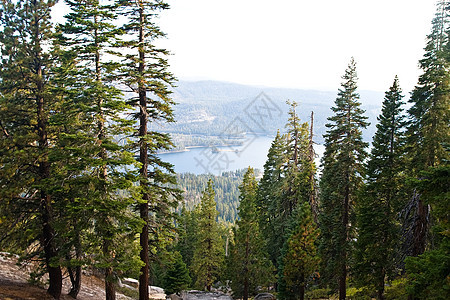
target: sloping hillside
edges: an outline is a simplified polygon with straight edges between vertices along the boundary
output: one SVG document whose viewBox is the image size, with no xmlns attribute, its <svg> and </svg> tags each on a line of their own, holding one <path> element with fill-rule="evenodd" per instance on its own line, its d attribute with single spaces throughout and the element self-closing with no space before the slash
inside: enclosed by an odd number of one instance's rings
<svg viewBox="0 0 450 300">
<path fill-rule="evenodd" d="M 287 119 L 288 104 L 284 103 L 288 100 L 299 102 L 298 115 L 304 121 L 309 121 L 311 111 L 314 111 L 315 117 L 314 123 L 316 142 L 322 143 L 322 136 L 326 131 L 325 125 L 327 118 L 332 114 L 329 108 L 333 106 L 337 91 L 325 91 L 249 86 L 231 83 L 212 81 L 179 81 L 173 93 L 173 98 L 179 104 L 175 106 L 176 123 L 162 126 L 162 131 L 196 135 L 221 135 L 229 126 L 238 123 L 244 133 L 250 131 L 274 135 L 279 128 L 282 132 Z M 372 125 L 364 133 L 364 139 L 370 141 L 375 129 L 376 119 L 379 113 L 384 94 L 380 92 L 368 91 L 360 91 L 362 106 Z M 254 115 L 258 118 L 270 118 L 270 121 L 261 126 L 255 122 Z M 261 93 L 264 93 L 266 102 L 261 101 Z"/>
</svg>

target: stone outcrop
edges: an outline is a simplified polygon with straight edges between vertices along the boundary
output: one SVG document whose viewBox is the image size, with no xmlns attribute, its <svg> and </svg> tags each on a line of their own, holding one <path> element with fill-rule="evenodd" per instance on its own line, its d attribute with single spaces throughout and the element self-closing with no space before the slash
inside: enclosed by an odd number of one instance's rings
<svg viewBox="0 0 450 300">
<path fill-rule="evenodd" d="M 149 286 L 149 298 L 151 299 L 158 300 L 162 300 L 166 299 L 166 295 L 164 292 L 163 288 L 158 287 L 154 286 Z M 137 290 L 139 285 L 139 281 L 135 279 L 131 278 L 125 278 L 121 280 L 119 280 L 119 286 L 124 287 L 130 289 Z"/>
<path fill-rule="evenodd" d="M 191 291 L 183 292 L 180 297 L 184 300 L 232 300 L 234 299 L 230 296 L 223 293 L 217 292 L 208 292 L 192 290 Z"/>
<path fill-rule="evenodd" d="M 273 294 L 267 293 L 261 293 L 256 296 L 255 296 L 254 300 L 275 300 L 276 298 Z"/>
<path fill-rule="evenodd" d="M 167 299 L 174 300 L 182 300 L 184 299 L 176 294 L 171 294 L 169 295 L 168 295 L 166 299 L 169 300 Z"/>
</svg>

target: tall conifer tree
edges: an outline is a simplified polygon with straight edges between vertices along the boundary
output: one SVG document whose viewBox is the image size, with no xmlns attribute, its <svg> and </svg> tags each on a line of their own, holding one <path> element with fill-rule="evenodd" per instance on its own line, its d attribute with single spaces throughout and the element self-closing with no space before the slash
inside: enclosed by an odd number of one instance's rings
<svg viewBox="0 0 450 300">
<path fill-rule="evenodd" d="M 355 235 L 354 230 L 355 219 L 354 207 L 357 200 L 356 194 L 361 185 L 364 168 L 363 162 L 367 155 L 365 149 L 368 144 L 362 141 L 362 130 L 368 126 L 364 112 L 360 107 L 359 96 L 357 92 L 357 84 L 356 63 L 352 58 L 342 78 L 343 82 L 336 98 L 335 105 L 332 109 L 334 115 L 328 118 L 327 131 L 325 135 L 325 152 L 322 159 L 323 171 L 320 183 L 321 194 L 320 198 L 321 204 L 320 221 L 321 237 L 320 251 L 322 260 L 322 277 L 334 288 L 338 287 L 340 299 L 346 299 L 346 282 L 349 257 L 351 253 L 351 242 Z"/>
<path fill-rule="evenodd" d="M 113 61 L 111 50 L 117 38 L 118 28 L 112 23 L 117 22 L 116 8 L 110 3 L 101 5 L 98 0 L 85 0 L 83 1 L 66 1 L 72 10 L 66 17 L 66 23 L 60 26 L 62 48 L 76 57 L 75 63 L 76 69 L 72 74 L 76 81 L 71 83 L 66 83 L 72 90 L 72 112 L 75 118 L 80 118 L 80 122 L 71 135 L 66 135 L 66 139 L 71 141 L 61 145 L 69 149 L 83 149 L 68 157 L 76 157 L 76 160 L 68 161 L 67 165 L 71 170 L 79 169 L 79 173 L 72 179 L 70 193 L 77 197 L 77 205 L 86 207 L 83 218 L 89 220 L 83 224 L 74 217 L 77 232 L 82 228 L 88 231 L 89 251 L 95 253 L 96 264 L 105 270 L 105 289 L 106 299 L 115 300 L 115 284 L 118 269 L 128 265 L 129 269 L 137 267 L 131 250 L 135 248 L 131 244 L 125 245 L 125 236 L 134 234 L 136 222 L 128 211 L 131 201 L 133 181 L 135 178 L 126 166 L 133 165 L 133 157 L 120 143 L 120 138 L 130 133 L 133 122 L 120 117 L 129 108 L 123 99 L 123 95 L 117 87 L 118 76 L 115 72 L 119 64 Z M 80 271 L 78 262 L 75 284 L 79 291 Z M 72 288 L 71 295 L 76 297 L 77 289 Z M 120 189 L 128 191 L 121 194 Z M 84 169 L 80 169 L 80 165 L 84 165 Z M 76 209 L 76 213 L 82 213 Z"/>
<path fill-rule="evenodd" d="M 358 282 L 362 285 L 367 285 L 376 289 L 378 299 L 384 299 L 385 277 L 391 278 L 394 272 L 396 251 L 398 250 L 396 245 L 400 237 L 398 217 L 397 215 L 404 203 L 405 196 L 404 191 L 404 167 L 405 119 L 403 115 L 403 98 L 397 77 L 395 77 L 393 84 L 385 95 L 381 114 L 378 118 L 377 130 L 373 139 L 373 146 L 367 166 L 366 176 L 366 185 L 363 189 L 362 195 L 357 206 L 357 219 L 358 235 L 356 245 L 354 273 Z"/>
<path fill-rule="evenodd" d="M 253 169 L 249 167 L 244 175 L 243 181 L 239 188 L 240 190 L 239 219 L 236 223 L 237 225 L 234 248 L 231 254 L 231 261 L 232 289 L 235 297 L 242 297 L 243 300 L 248 300 L 251 295 L 257 293 L 257 287 L 266 285 L 271 277 L 270 271 L 272 267 L 265 251 L 264 242 L 259 227 L 256 206 L 256 200 L 257 184 Z"/>
<path fill-rule="evenodd" d="M 173 294 L 175 293 L 179 294 L 181 291 L 186 290 L 189 286 L 191 280 L 188 269 L 183 261 L 181 254 L 177 251 L 175 251 L 168 266 L 168 269 L 164 277 L 164 290 L 167 295 Z"/>
<path fill-rule="evenodd" d="M 142 198 L 139 202 L 139 209 L 140 217 L 144 223 L 140 236 L 141 251 L 140 256 L 144 264 L 139 279 L 139 300 L 148 300 L 149 270 L 149 242 L 155 243 L 161 235 L 160 231 L 168 228 L 171 223 L 169 219 L 172 217 L 171 208 L 177 206 L 177 193 L 168 183 L 175 184 L 174 172 L 171 165 L 162 161 L 156 154 L 157 150 L 164 149 L 169 149 L 172 145 L 169 135 L 149 130 L 149 123 L 156 121 L 165 122 L 174 122 L 172 107 L 174 103 L 170 96 L 170 87 L 175 79 L 169 71 L 166 56 L 168 52 L 163 49 L 159 49 L 154 46 L 155 39 L 164 37 L 163 33 L 155 23 L 156 15 L 162 10 L 168 9 L 168 4 L 159 0 L 143 0 L 133 1 L 119 0 L 121 14 L 126 18 L 126 23 L 123 27 L 124 35 L 123 40 L 120 44 L 123 56 L 122 81 L 133 95 L 129 100 L 129 104 L 133 106 L 137 111 L 134 116 L 139 123 L 139 128 L 134 135 L 136 152 L 139 152 L 140 172 L 140 186 Z M 149 232 L 153 233 L 151 242 L 149 238 Z"/>
<path fill-rule="evenodd" d="M 411 177 L 418 177 L 420 172 L 430 167 L 436 167 L 449 160 L 449 155 L 444 146 L 450 143 L 450 133 L 448 124 L 450 119 L 450 48 L 449 37 L 450 31 L 449 27 L 450 21 L 450 4 L 448 0 L 439 0 L 437 7 L 437 13 L 432 22 L 432 32 L 428 35 L 424 58 L 419 61 L 420 67 L 423 71 L 409 101 L 412 106 L 408 111 L 409 116 L 408 131 L 408 156 L 410 160 L 409 168 Z M 413 216 L 408 217 L 413 220 L 412 225 L 405 229 L 411 237 L 405 244 L 411 244 L 405 251 L 409 255 L 416 256 L 424 252 L 426 248 L 429 225 L 429 207 L 415 191 L 408 207 L 414 207 Z"/>
<path fill-rule="evenodd" d="M 219 228 L 216 220 L 218 213 L 216 207 L 216 203 L 214 199 L 215 195 L 211 178 L 208 182 L 207 187 L 202 196 L 200 206 L 200 217 L 198 221 L 197 244 L 195 248 L 191 267 L 196 281 L 195 285 L 199 288 L 211 291 L 212 285 L 218 277 L 220 270 L 223 265 L 224 257 L 224 248 L 222 239 L 219 232 Z"/>
<path fill-rule="evenodd" d="M 197 241 L 198 221 L 200 214 L 200 208 L 198 204 L 190 212 L 183 206 L 181 213 L 179 224 L 178 233 L 178 242 L 176 246 L 176 250 L 179 251 L 188 269 L 190 269 L 192 262 L 193 255 Z"/>
<path fill-rule="evenodd" d="M 62 283 L 62 273 L 58 258 L 59 250 L 55 238 L 55 223 L 54 202 L 51 185 L 53 172 L 57 169 L 53 154 L 57 130 L 51 120 L 60 112 L 57 101 L 61 95 L 55 94 L 53 88 L 53 71 L 58 61 L 58 55 L 53 46 L 53 32 L 50 20 L 50 11 L 56 1 L 1 1 L 1 22 L 0 45 L 2 50 L 0 100 L 1 111 L 0 116 L 1 132 L 0 161 L 1 170 L 0 180 L 2 204 L 2 214 L 10 212 L 17 218 L 12 218 L 12 224 L 8 229 L 20 231 L 22 224 L 32 236 L 26 235 L 27 243 L 40 242 L 49 279 L 48 293 L 55 298 L 60 298 Z M 28 245 L 19 245 L 23 248 Z"/>
<path fill-rule="evenodd" d="M 313 220 L 312 210 L 309 202 L 304 201 L 298 205 L 294 212 L 294 216 L 289 226 L 287 235 L 288 237 L 283 247 L 280 263 L 279 281 L 279 295 L 281 299 L 304 299 L 306 286 L 313 273 L 317 270 L 319 260 L 316 243 L 318 238 L 319 233 L 317 226 Z"/>
<path fill-rule="evenodd" d="M 287 133 L 281 136 L 279 131 L 268 153 L 268 159 L 264 166 L 264 174 L 259 184 L 257 195 L 257 206 L 260 217 L 260 224 L 270 258 L 279 273 L 283 259 L 281 251 L 291 232 L 289 228 L 292 223 L 293 213 L 300 204 L 311 202 L 315 189 L 315 170 L 314 159 L 311 153 L 311 136 L 308 123 L 301 121 L 296 112 L 297 103 L 287 101 L 290 106 L 288 121 L 286 125 Z"/>
<path fill-rule="evenodd" d="M 284 157 L 283 153 L 285 145 L 282 135 L 278 132 L 268 152 L 268 157 L 264 165 L 264 171 L 263 176 L 258 185 L 257 198 L 257 207 L 259 218 L 259 225 L 266 242 L 267 249 L 270 259 L 275 266 L 279 257 L 280 249 L 273 246 L 277 237 L 273 233 L 277 232 L 276 226 L 278 224 L 274 221 L 278 218 L 277 211 L 277 204 L 281 195 L 281 188 L 283 183 L 282 178 L 283 178 L 281 166 L 282 166 Z"/>
<path fill-rule="evenodd" d="M 296 111 L 297 103 L 287 101 L 290 106 L 288 123 L 286 125 L 287 132 L 286 136 L 285 163 L 282 167 L 284 176 L 281 200 L 278 208 L 281 216 L 279 220 L 283 230 L 278 231 L 281 253 L 278 259 L 279 279 L 278 277 L 280 295 L 286 299 L 294 297 L 304 297 L 306 279 L 312 273 L 305 267 L 308 263 L 311 269 L 315 269 L 315 252 L 315 246 L 310 244 L 316 240 L 315 224 L 311 217 L 312 210 L 310 204 L 314 192 L 315 180 L 315 166 L 311 151 L 311 135 L 308 122 L 301 123 Z M 298 256 L 291 252 L 303 252 Z M 299 246 L 300 243 L 305 247 Z"/>
<path fill-rule="evenodd" d="M 423 73 L 420 77 L 409 101 L 412 105 L 408 111 L 409 116 L 407 148 L 410 161 L 409 169 L 413 184 L 414 192 L 404 211 L 405 222 L 404 227 L 404 253 L 413 256 L 406 258 L 406 267 L 408 282 L 407 289 L 410 295 L 410 299 L 447 299 L 450 295 L 450 290 L 448 281 L 450 265 L 449 219 L 448 214 L 449 208 L 448 185 L 450 150 L 450 131 L 449 127 L 450 111 L 450 0 L 439 0 L 437 4 L 437 11 L 432 23 L 432 30 L 427 39 L 424 58 L 419 63 Z"/>
<path fill-rule="evenodd" d="M 311 182 L 311 173 L 314 173 L 314 161 L 310 162 L 309 147 L 309 127 L 307 122 L 301 122 L 297 114 L 296 110 L 298 103 L 287 101 L 290 106 L 288 123 L 286 125 L 287 132 L 286 137 L 285 160 L 283 168 L 284 174 L 283 194 L 279 209 L 284 220 L 291 216 L 294 210 L 299 202 L 308 201 L 313 188 L 313 182 Z"/>
</svg>

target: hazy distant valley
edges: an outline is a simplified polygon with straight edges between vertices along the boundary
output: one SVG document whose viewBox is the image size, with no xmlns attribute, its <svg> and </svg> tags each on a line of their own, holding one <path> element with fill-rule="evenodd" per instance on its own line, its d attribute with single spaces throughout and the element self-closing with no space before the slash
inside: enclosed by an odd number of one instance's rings
<svg viewBox="0 0 450 300">
<path fill-rule="evenodd" d="M 174 108 L 176 123 L 159 125 L 158 129 L 171 133 L 178 150 L 191 146 L 219 145 L 239 144 L 244 134 L 274 136 L 279 128 L 282 133 L 287 120 L 288 100 L 298 102 L 298 114 L 302 121 L 309 121 L 311 112 L 314 111 L 314 142 L 321 144 L 323 140 L 322 136 L 326 130 L 327 117 L 331 115 L 331 109 L 338 91 L 324 91 L 248 86 L 232 83 L 213 81 L 179 81 L 172 95 L 177 104 Z M 384 93 L 371 91 L 360 91 L 362 105 L 371 124 L 363 134 L 365 140 L 370 142 L 375 130 L 376 119 L 379 114 Z"/>
</svg>

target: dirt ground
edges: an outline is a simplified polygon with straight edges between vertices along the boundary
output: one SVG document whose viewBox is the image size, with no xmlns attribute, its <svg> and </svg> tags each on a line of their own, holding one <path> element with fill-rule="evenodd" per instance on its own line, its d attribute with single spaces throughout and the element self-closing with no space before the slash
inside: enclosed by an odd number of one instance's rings
<svg viewBox="0 0 450 300">
<path fill-rule="evenodd" d="M 29 300 L 50 300 L 54 299 L 46 293 L 46 287 L 39 287 L 30 285 L 27 281 L 31 267 L 26 265 L 21 267 L 17 266 L 17 257 L 9 254 L 0 252 L 0 300 L 20 300 L 24 299 Z M 82 287 L 77 299 L 82 300 L 100 300 L 105 298 L 104 288 L 104 284 L 102 280 L 94 276 L 89 276 L 83 275 L 82 280 Z M 70 281 L 67 277 L 63 283 L 63 294 L 60 299 L 63 300 L 74 300 L 67 294 L 70 289 Z M 117 300 L 132 300 L 130 298 L 118 293 L 117 296 Z"/>
</svg>

